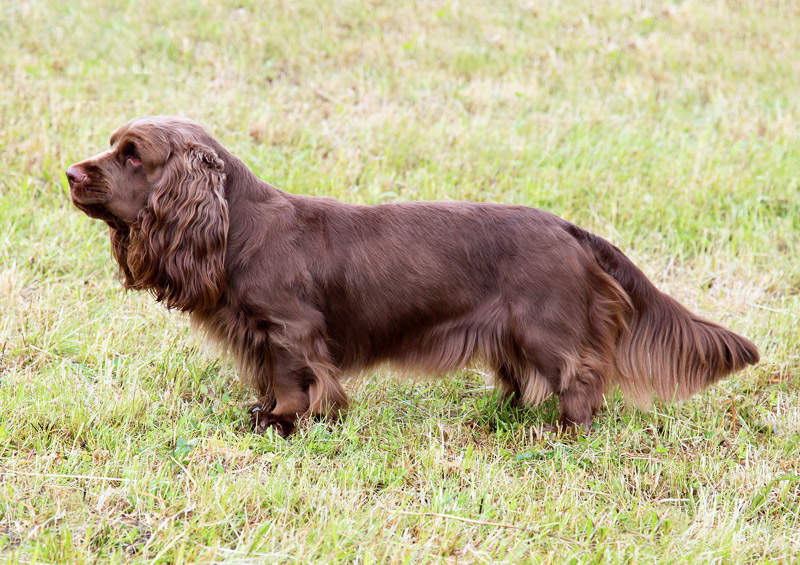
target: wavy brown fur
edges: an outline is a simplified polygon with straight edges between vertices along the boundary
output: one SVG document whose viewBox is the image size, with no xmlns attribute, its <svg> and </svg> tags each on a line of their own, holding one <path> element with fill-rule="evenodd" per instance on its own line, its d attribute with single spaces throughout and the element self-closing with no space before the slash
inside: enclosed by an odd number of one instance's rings
<svg viewBox="0 0 800 565">
<path fill-rule="evenodd" d="M 683 397 L 759 358 L 755 347 L 745 339 L 694 316 L 661 292 L 614 246 L 548 213 L 528 207 L 458 202 L 416 202 L 359 207 L 330 199 L 292 195 L 261 181 L 196 123 L 176 117 L 135 119 L 113 133 L 109 151 L 72 166 L 67 173 L 75 206 L 110 225 L 113 252 L 127 288 L 147 289 L 168 306 L 190 312 L 193 321 L 234 358 L 241 379 L 257 391 L 260 406 L 254 423 L 259 430 L 271 425 L 286 435 L 303 415 L 337 415 L 347 404 L 340 377 L 386 362 L 434 374 L 450 372 L 478 358 L 492 369 L 501 388 L 515 400 L 532 406 L 551 394 L 559 395 L 562 421 L 588 426 L 608 387 L 616 383 L 637 399 Z"/>
</svg>

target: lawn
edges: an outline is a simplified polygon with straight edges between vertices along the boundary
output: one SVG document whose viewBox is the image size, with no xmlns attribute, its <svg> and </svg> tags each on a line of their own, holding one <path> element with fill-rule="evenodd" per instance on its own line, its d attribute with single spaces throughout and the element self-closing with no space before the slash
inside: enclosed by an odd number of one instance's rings
<svg viewBox="0 0 800 565">
<path fill-rule="evenodd" d="M 776 562 L 800 560 L 800 23 L 797 2 L 438 2 L 135 2 L 34 0 L 0 5 L 0 500 L 0 556 L 11 562 L 479 562 Z M 380 370 L 346 383 L 353 405 L 343 422 L 308 424 L 290 439 L 249 433 L 244 407 L 249 398 L 230 365 L 203 345 L 182 314 L 168 312 L 143 293 L 124 293 L 117 279 L 105 228 L 70 205 L 64 171 L 69 164 L 107 148 L 109 133 L 130 117 L 178 113 L 198 120 L 264 179 L 290 192 L 332 196 L 359 204 L 434 198 L 523 204 L 547 209 L 615 242 L 663 289 L 694 310 L 751 338 L 760 347 L 763 361 L 683 403 L 637 411 L 612 392 L 588 435 L 556 435 L 542 430 L 558 416 L 554 399 L 531 411 L 503 405 L 477 367 L 440 380 L 408 380 Z"/>
</svg>

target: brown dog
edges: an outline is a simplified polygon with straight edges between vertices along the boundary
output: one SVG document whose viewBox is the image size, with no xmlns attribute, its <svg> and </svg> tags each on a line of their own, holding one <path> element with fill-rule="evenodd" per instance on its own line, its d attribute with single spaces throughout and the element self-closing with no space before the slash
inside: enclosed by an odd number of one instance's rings
<svg viewBox="0 0 800 565">
<path fill-rule="evenodd" d="M 684 398 L 730 373 L 758 361 L 758 349 L 747 339 L 698 317 L 655 288 L 645 275 L 614 245 L 546 212 L 528 207 L 460 202 L 417 202 L 364 206 L 286 193 L 262 181 L 196 123 L 182 118 L 157 117 L 131 120 L 111 135 L 109 150 L 69 167 L 67 174 L 73 202 L 80 210 L 109 224 L 112 247 L 126 287 L 148 290 L 168 307 L 185 311 L 234 357 L 240 377 L 258 391 L 260 411 L 254 411 L 256 430 L 272 426 L 286 436 L 302 415 L 337 415 L 347 404 L 339 376 L 387 361 L 430 373 L 452 372 L 476 357 L 491 368 L 505 393 L 526 405 L 534 405 L 553 393 L 559 396 L 562 422 L 587 427 L 607 388 L 615 384 L 642 406 L 655 395 L 667 400 Z"/>
</svg>

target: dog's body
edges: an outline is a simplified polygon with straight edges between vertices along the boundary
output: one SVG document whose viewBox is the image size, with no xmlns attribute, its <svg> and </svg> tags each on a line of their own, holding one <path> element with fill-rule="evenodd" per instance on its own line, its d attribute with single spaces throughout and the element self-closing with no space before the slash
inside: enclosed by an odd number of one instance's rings
<svg viewBox="0 0 800 565">
<path fill-rule="evenodd" d="M 608 387 L 617 384 L 638 402 L 646 404 L 653 394 L 664 399 L 683 398 L 730 373 L 758 360 L 758 352 L 749 340 L 695 316 L 656 288 L 615 246 L 553 215 L 529 207 L 457 202 L 420 202 L 359 207 L 330 199 L 291 195 L 257 179 L 247 167 L 193 122 L 175 118 L 151 118 L 131 121 L 112 135 L 112 149 L 68 170 L 73 200 L 84 211 L 109 223 L 114 251 L 127 287 L 147 289 L 168 306 L 190 312 L 192 319 L 233 355 L 241 378 L 256 389 L 262 404 L 257 427 L 272 426 L 287 434 L 301 415 L 335 414 L 347 405 L 339 377 L 385 361 L 432 373 L 451 372 L 477 357 L 490 367 L 507 394 L 529 406 L 557 393 L 564 422 L 588 426 Z"/>
</svg>

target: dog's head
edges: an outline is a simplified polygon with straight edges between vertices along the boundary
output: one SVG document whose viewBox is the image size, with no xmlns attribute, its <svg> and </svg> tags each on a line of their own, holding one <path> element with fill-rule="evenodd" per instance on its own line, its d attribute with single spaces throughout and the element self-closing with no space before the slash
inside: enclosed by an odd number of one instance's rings
<svg viewBox="0 0 800 565">
<path fill-rule="evenodd" d="M 88 215 L 105 221 L 109 225 L 113 251 L 126 287 L 149 290 L 169 307 L 184 310 L 208 309 L 217 303 L 225 287 L 224 260 L 228 228 L 228 211 L 224 193 L 225 165 L 214 148 L 216 144 L 201 126 L 189 120 L 170 117 L 135 118 L 111 134 L 109 150 L 68 167 L 66 174 L 73 203 Z"/>
</svg>

